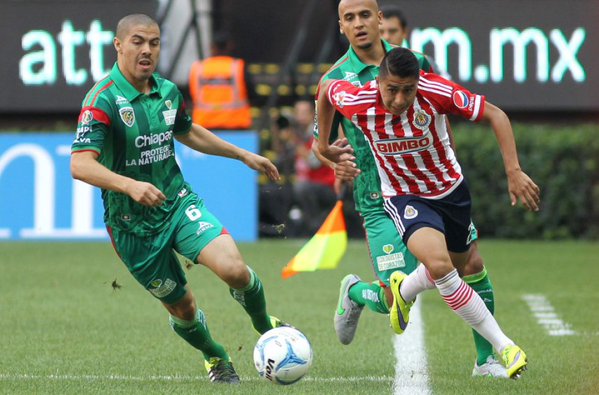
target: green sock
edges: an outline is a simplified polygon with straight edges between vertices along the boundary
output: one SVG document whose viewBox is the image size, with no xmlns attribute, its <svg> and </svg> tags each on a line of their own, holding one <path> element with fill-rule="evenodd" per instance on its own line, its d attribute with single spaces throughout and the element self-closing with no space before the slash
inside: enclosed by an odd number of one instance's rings
<svg viewBox="0 0 599 395">
<path fill-rule="evenodd" d="M 231 295 L 237 302 L 241 304 L 250 317 L 254 328 L 261 334 L 273 328 L 270 321 L 270 317 L 266 311 L 266 302 L 262 283 L 254 271 L 248 267 L 250 274 L 250 282 L 244 289 L 229 289 Z"/>
<path fill-rule="evenodd" d="M 352 286 L 349 290 L 349 298 L 361 306 L 367 306 L 372 311 L 378 313 L 385 314 L 389 314 L 389 306 L 387 306 L 384 290 L 377 281 L 370 283 L 360 281 Z"/>
<path fill-rule="evenodd" d="M 173 316 L 168 317 L 171 326 L 176 333 L 192 346 L 202 352 L 206 361 L 213 357 L 221 358 L 226 360 L 230 359 L 223 346 L 213 340 L 210 334 L 203 311 L 198 309 L 195 321 L 186 321 Z"/>
<path fill-rule="evenodd" d="M 486 268 L 483 271 L 474 275 L 464 276 L 463 280 L 482 298 L 488 310 L 494 315 L 494 294 L 493 287 L 487 274 Z M 477 364 L 480 365 L 485 364 L 488 357 L 493 355 L 493 348 L 491 344 L 473 329 L 474 340 L 477 352 Z"/>
</svg>

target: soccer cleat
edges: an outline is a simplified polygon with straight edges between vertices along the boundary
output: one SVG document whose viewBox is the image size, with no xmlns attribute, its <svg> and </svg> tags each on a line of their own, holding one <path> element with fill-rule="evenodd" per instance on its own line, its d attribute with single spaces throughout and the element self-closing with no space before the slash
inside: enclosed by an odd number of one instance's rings
<svg viewBox="0 0 599 395">
<path fill-rule="evenodd" d="M 483 377 L 504 378 L 508 378 L 507 372 L 506 368 L 493 356 L 491 355 L 487 357 L 486 362 L 479 366 L 475 361 L 474 367 L 472 373 L 472 377 Z"/>
<path fill-rule="evenodd" d="M 349 296 L 349 288 L 361 280 L 357 275 L 349 274 L 342 279 L 340 288 L 338 304 L 334 317 L 334 325 L 335 331 L 339 340 L 342 344 L 347 345 L 351 343 L 354 337 L 360 316 L 364 307 L 351 300 Z"/>
<path fill-rule="evenodd" d="M 503 362 L 507 370 L 507 374 L 509 378 L 516 379 L 520 377 L 521 373 L 527 369 L 527 357 L 523 350 L 516 345 L 509 345 L 504 348 L 502 352 L 502 356 Z"/>
<path fill-rule="evenodd" d="M 273 329 L 275 328 L 282 327 L 294 327 L 288 323 L 285 322 L 274 316 L 269 316 L 270 318 L 270 322 Z"/>
<path fill-rule="evenodd" d="M 226 360 L 216 357 L 212 357 L 209 361 L 205 361 L 205 366 L 208 373 L 209 378 L 212 383 L 223 384 L 240 384 L 240 380 L 230 360 Z"/>
<path fill-rule="evenodd" d="M 390 278 L 390 286 L 393 296 L 393 304 L 390 311 L 390 319 L 391 325 L 395 333 L 402 334 L 405 330 L 409 322 L 409 311 L 414 302 L 406 302 L 401 295 L 400 290 L 401 283 L 408 276 L 400 271 L 395 271 Z"/>
</svg>

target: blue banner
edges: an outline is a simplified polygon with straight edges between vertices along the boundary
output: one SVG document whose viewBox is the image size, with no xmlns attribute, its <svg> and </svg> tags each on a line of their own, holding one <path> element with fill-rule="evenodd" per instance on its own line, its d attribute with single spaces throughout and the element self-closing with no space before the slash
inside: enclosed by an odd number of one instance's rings
<svg viewBox="0 0 599 395">
<path fill-rule="evenodd" d="M 75 133 L 29 133 L 25 134 L 9 133 L 0 135 L 0 240 L 108 240 L 103 221 L 103 207 L 99 189 L 71 178 L 70 170 L 70 149 Z M 258 204 L 257 173 L 235 160 L 201 154 L 175 141 L 177 158 L 186 179 L 204 200 L 209 210 L 215 214 L 237 241 L 249 242 L 257 240 Z M 227 141 L 253 152 L 257 152 L 259 140 L 256 132 L 221 132 L 216 134 Z"/>
</svg>

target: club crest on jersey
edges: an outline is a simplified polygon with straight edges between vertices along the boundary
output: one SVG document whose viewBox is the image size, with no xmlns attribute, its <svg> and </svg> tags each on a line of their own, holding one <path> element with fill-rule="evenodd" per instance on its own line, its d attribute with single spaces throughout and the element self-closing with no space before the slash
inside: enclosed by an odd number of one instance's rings
<svg viewBox="0 0 599 395">
<path fill-rule="evenodd" d="M 431 116 L 427 114 L 424 110 L 420 109 L 414 112 L 414 118 L 413 122 L 415 126 L 419 129 L 424 130 L 430 125 L 431 121 Z"/>
<path fill-rule="evenodd" d="M 346 92 L 342 91 L 341 91 L 333 94 L 333 100 L 334 100 L 336 105 L 340 108 L 343 108 L 344 106 L 344 99 L 346 95 Z"/>
<path fill-rule="evenodd" d="M 89 124 L 93 119 L 93 115 L 92 111 L 88 110 L 85 110 L 81 116 L 81 123 L 84 124 Z"/>
<path fill-rule="evenodd" d="M 462 109 L 467 108 L 470 102 L 468 95 L 465 92 L 461 91 L 455 91 L 453 94 L 453 99 L 454 103 L 458 108 Z"/>
<path fill-rule="evenodd" d="M 134 112 L 132 107 L 124 107 L 119 109 L 119 112 L 122 122 L 129 127 L 133 126 L 135 122 L 135 117 Z"/>
<path fill-rule="evenodd" d="M 409 205 L 407 205 L 404 210 L 404 218 L 407 219 L 412 219 L 418 216 L 418 212 L 413 206 Z"/>
</svg>

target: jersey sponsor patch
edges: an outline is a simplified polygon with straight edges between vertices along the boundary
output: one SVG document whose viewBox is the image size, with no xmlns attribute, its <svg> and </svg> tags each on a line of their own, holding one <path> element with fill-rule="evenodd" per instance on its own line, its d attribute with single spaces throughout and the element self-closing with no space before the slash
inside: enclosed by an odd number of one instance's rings
<svg viewBox="0 0 599 395">
<path fill-rule="evenodd" d="M 462 109 L 467 108 L 470 102 L 468 95 L 465 92 L 461 91 L 455 91 L 453 94 L 453 99 L 454 103 L 458 108 Z"/>
<path fill-rule="evenodd" d="M 160 279 L 153 280 L 150 284 L 149 292 L 150 292 L 155 296 L 159 298 L 163 298 L 169 294 L 174 290 L 176 286 L 176 282 L 172 280 L 167 278 L 164 282 Z"/>
<path fill-rule="evenodd" d="M 423 110 L 421 109 L 414 112 L 413 124 L 419 129 L 424 130 L 430 125 L 432 117 Z"/>
<path fill-rule="evenodd" d="M 134 112 L 132 107 L 124 107 L 119 109 L 119 111 L 120 117 L 124 124 L 129 127 L 132 127 L 135 122 L 135 117 Z"/>
<path fill-rule="evenodd" d="M 388 255 L 380 256 L 376 258 L 378 270 L 383 271 L 393 269 L 402 268 L 406 266 L 404 256 L 402 252 L 397 253 L 389 254 Z"/>
<path fill-rule="evenodd" d="M 116 95 L 116 99 L 115 104 L 118 105 L 124 104 L 129 102 L 125 97 L 118 95 Z"/>
<path fill-rule="evenodd" d="M 209 229 L 214 228 L 214 226 L 213 224 L 208 222 L 203 222 L 201 221 L 197 224 L 199 224 L 198 230 L 196 231 L 196 235 L 199 235 L 203 233 Z"/>
<path fill-rule="evenodd" d="M 345 75 L 343 78 L 343 80 L 350 81 L 357 78 L 358 77 L 357 73 L 353 72 L 349 72 L 345 71 L 344 73 Z"/>
<path fill-rule="evenodd" d="M 162 112 L 165 122 L 166 125 L 174 125 L 177 112 L 177 109 L 170 109 Z"/>
<path fill-rule="evenodd" d="M 80 121 L 81 123 L 86 125 L 90 123 L 93 119 L 93 112 L 90 110 L 85 110 L 81 115 Z"/>
<path fill-rule="evenodd" d="M 418 216 L 418 212 L 414 207 L 410 205 L 406 205 L 405 209 L 404 210 L 404 218 L 407 219 L 412 219 L 417 217 Z"/>
<path fill-rule="evenodd" d="M 397 139 L 393 139 L 375 140 L 374 145 L 379 153 L 385 156 L 394 156 L 428 149 L 432 142 L 432 138 L 428 132 L 425 135 L 417 138 Z"/>
</svg>

